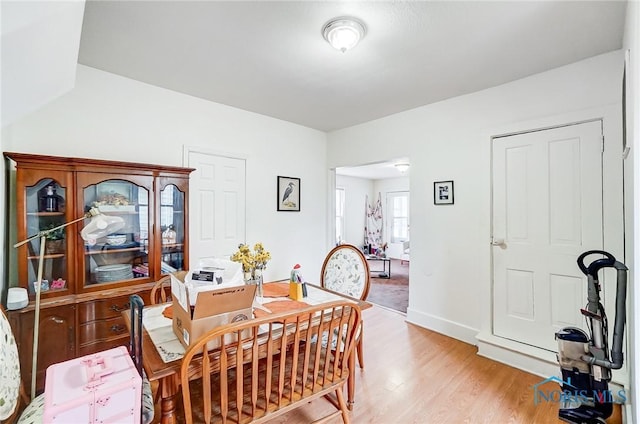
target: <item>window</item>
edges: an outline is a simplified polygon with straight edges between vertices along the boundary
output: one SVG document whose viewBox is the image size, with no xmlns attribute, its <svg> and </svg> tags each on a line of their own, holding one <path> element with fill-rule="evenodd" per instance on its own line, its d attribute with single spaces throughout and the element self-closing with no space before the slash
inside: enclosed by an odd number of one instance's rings
<svg viewBox="0 0 640 424">
<path fill-rule="evenodd" d="M 337 244 L 344 240 L 344 214 L 345 206 L 344 208 L 345 198 L 345 192 L 344 188 L 336 188 L 336 200 L 335 198 L 336 210 L 335 216 L 336 222 L 336 244 Z"/>
<path fill-rule="evenodd" d="M 390 243 L 397 243 L 405 241 L 409 239 L 409 192 L 391 192 L 387 194 L 388 198 L 388 210 L 390 230 Z"/>
</svg>

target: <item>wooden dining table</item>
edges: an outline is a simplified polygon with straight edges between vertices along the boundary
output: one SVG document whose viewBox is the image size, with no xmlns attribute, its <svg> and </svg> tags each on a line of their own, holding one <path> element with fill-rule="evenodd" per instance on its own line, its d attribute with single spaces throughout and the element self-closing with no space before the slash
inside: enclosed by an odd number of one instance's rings
<svg viewBox="0 0 640 424">
<path fill-rule="evenodd" d="M 160 401 L 161 424 L 176 424 L 176 413 L 179 390 L 180 369 L 182 360 L 185 350 L 172 330 L 172 320 L 165 317 L 162 312 L 172 304 L 162 304 L 145 306 L 143 314 L 143 325 L 142 346 L 143 366 L 147 377 L 151 382 L 155 381 L 159 382 L 158 386 Z M 301 300 L 308 305 L 319 305 L 333 301 L 347 299 L 357 304 L 363 310 L 372 307 L 370 303 L 338 293 L 310 283 L 306 283 L 308 296 Z M 355 391 L 355 349 L 349 360 L 349 376 L 347 384 L 347 397 L 349 410 L 353 407 Z M 254 310 L 264 304 L 264 310 L 268 310 L 269 303 L 276 301 L 281 302 L 290 298 L 284 297 L 264 297 L 259 304 L 254 303 Z M 123 311 L 123 315 L 126 326 L 131 328 L 130 311 Z M 267 285 L 283 283 L 265 283 L 265 293 L 269 292 Z"/>
</svg>

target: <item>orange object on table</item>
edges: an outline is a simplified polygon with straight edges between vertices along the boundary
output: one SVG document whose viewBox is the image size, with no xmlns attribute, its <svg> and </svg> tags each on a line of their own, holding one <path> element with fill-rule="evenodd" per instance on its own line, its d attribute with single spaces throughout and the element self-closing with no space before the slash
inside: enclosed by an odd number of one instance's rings
<svg viewBox="0 0 640 424">
<path fill-rule="evenodd" d="M 267 283 L 263 285 L 263 297 L 289 297 L 289 283 L 287 282 L 281 283 L 283 282 L 276 282 L 272 283 Z"/>
<path fill-rule="evenodd" d="M 260 318 L 266 316 L 283 312 L 292 311 L 302 309 L 307 307 L 311 305 L 304 302 L 297 301 L 291 300 L 284 300 L 280 301 L 276 301 L 262 304 L 263 306 L 271 311 L 271 313 L 259 308 L 254 308 L 254 314 L 256 318 Z"/>
<path fill-rule="evenodd" d="M 173 319 L 173 310 L 172 306 L 174 305 L 169 305 L 162 311 L 163 316 L 169 319 Z"/>
</svg>

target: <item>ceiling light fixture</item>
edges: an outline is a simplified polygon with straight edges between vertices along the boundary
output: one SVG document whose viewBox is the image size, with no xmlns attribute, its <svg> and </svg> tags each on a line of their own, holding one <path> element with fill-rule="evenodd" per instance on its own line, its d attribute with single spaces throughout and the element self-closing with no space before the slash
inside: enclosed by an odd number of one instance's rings
<svg viewBox="0 0 640 424">
<path fill-rule="evenodd" d="M 332 45 L 336 49 L 344 53 L 346 51 L 356 46 L 360 40 L 365 36 L 365 25 L 360 21 L 351 17 L 340 17 L 332 20 L 323 26 L 323 36 L 328 43 Z"/>
<path fill-rule="evenodd" d="M 406 163 L 398 163 L 394 165 L 399 172 L 403 174 L 407 172 L 410 166 L 410 164 Z"/>
</svg>

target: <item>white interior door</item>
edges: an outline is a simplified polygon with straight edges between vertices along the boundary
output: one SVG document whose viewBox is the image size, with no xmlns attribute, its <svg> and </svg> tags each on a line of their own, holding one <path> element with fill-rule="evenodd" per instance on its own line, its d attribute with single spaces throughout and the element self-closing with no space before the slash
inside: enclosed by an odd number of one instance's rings
<svg viewBox="0 0 640 424">
<path fill-rule="evenodd" d="M 192 151 L 188 151 L 188 166 L 196 169 L 191 175 L 190 186 L 190 263 L 191 270 L 197 267 L 201 259 L 231 255 L 237 248 L 239 244 L 245 242 L 245 199 L 246 187 L 245 160 Z"/>
<path fill-rule="evenodd" d="M 586 123 L 493 139 L 493 232 L 494 334 L 506 338 L 553 351 L 557 350 L 554 334 L 559 329 L 566 326 L 583 327 L 583 318 L 580 312 L 586 301 L 586 279 L 576 265 L 576 258 L 586 250 L 603 248 L 602 194 L 602 129 L 600 121 Z"/>
</svg>

